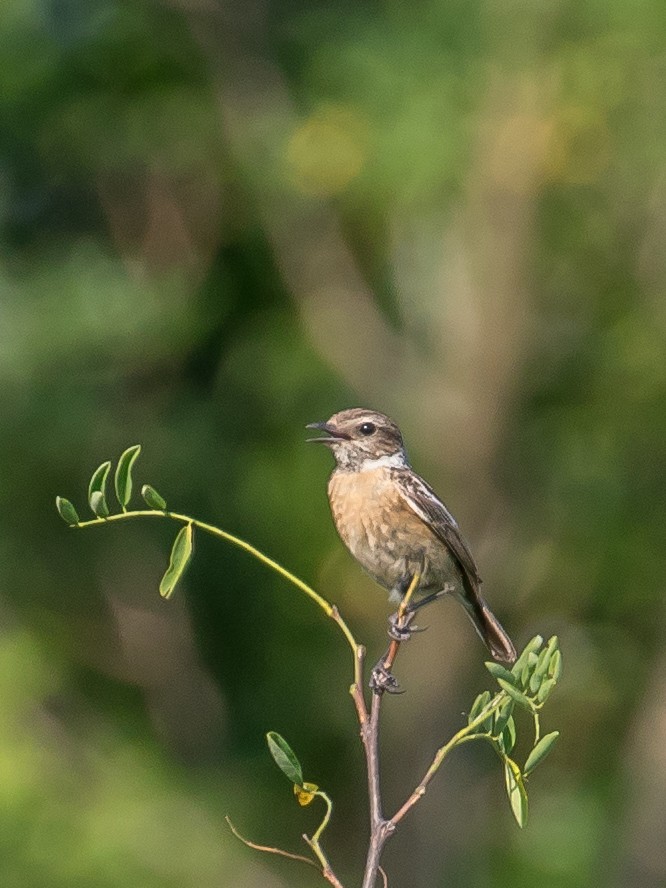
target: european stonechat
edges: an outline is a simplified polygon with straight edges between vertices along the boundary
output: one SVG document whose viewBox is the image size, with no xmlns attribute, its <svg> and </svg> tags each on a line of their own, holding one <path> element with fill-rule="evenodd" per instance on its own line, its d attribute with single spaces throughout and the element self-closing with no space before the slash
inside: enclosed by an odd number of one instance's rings
<svg viewBox="0 0 666 888">
<path fill-rule="evenodd" d="M 409 465 L 400 429 L 388 416 L 362 408 L 353 408 L 336 413 L 328 421 L 313 423 L 306 427 L 326 432 L 326 436 L 307 440 L 328 445 L 337 462 L 328 482 L 328 497 L 335 525 L 344 544 L 365 570 L 399 602 L 417 572 L 420 576 L 418 592 L 426 596 L 410 607 L 414 609 L 449 592 L 461 602 L 480 636 L 496 660 L 512 664 L 516 658 L 516 651 L 510 639 L 480 593 L 481 579 L 475 562 L 454 518 L 432 489 Z"/>
</svg>

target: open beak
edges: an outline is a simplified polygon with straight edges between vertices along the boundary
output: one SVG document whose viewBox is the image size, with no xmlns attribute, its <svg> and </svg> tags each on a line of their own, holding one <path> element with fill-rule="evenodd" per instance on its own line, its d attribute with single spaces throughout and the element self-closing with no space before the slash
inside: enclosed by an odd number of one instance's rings
<svg viewBox="0 0 666 888">
<path fill-rule="evenodd" d="M 316 437 L 306 439 L 306 443 L 324 443 L 329 444 L 337 439 L 346 440 L 350 439 L 348 435 L 339 431 L 326 422 L 316 422 L 306 425 L 306 429 L 314 429 L 326 432 L 328 437 Z"/>
</svg>

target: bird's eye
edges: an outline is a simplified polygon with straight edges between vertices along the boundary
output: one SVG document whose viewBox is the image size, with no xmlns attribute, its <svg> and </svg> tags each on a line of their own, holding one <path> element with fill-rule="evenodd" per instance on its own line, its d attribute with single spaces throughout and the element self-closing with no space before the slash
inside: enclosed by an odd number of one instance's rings
<svg viewBox="0 0 666 888">
<path fill-rule="evenodd" d="M 359 426 L 359 430 L 362 435 L 367 436 L 372 435 L 376 431 L 376 427 L 373 423 L 369 422 L 365 422 Z"/>
</svg>

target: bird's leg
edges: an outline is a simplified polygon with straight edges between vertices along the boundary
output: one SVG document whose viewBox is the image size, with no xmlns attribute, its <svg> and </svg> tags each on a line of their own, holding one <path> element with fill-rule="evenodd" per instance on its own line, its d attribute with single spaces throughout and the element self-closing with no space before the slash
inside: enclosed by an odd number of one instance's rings
<svg viewBox="0 0 666 888">
<path fill-rule="evenodd" d="M 424 565 L 422 560 L 420 569 L 411 574 L 404 575 L 395 586 L 391 594 L 392 598 L 398 597 L 401 601 L 399 609 L 389 617 L 389 627 L 388 634 L 391 639 L 400 642 L 409 640 L 413 632 L 419 632 L 424 630 L 411 625 L 416 612 L 420 606 L 412 604 L 415 593 L 418 589 L 420 579 L 423 575 Z"/>
<path fill-rule="evenodd" d="M 390 627 L 388 631 L 391 641 L 386 652 L 373 669 L 370 684 L 372 689 L 378 692 L 400 693 L 401 689 L 391 670 L 401 643 L 410 639 L 413 632 L 425 631 L 411 624 L 416 614 L 422 607 L 435 601 L 455 591 L 455 587 L 447 582 L 443 588 L 414 602 L 412 597 L 422 573 L 418 572 L 413 575 L 402 578 L 395 590 L 405 597 L 397 612 L 389 617 Z"/>
<path fill-rule="evenodd" d="M 418 586 L 422 571 L 418 570 L 412 574 L 408 574 L 401 578 L 393 591 L 400 595 L 402 602 L 398 611 L 389 618 L 390 627 L 388 633 L 391 640 L 387 650 L 374 667 L 371 675 L 370 686 L 375 692 L 402 693 L 400 687 L 391 670 L 401 643 L 410 639 L 412 631 L 421 631 L 416 627 L 410 627 L 416 611 L 409 611 L 409 604 L 412 597 Z"/>
<path fill-rule="evenodd" d="M 444 587 L 436 592 L 428 595 L 422 598 L 417 602 L 409 603 L 405 610 L 405 615 L 411 618 L 416 614 L 416 612 L 426 605 L 438 600 L 446 595 L 454 592 L 455 588 L 452 584 L 446 583 Z M 412 631 L 416 631 L 416 627 L 412 627 Z"/>
</svg>

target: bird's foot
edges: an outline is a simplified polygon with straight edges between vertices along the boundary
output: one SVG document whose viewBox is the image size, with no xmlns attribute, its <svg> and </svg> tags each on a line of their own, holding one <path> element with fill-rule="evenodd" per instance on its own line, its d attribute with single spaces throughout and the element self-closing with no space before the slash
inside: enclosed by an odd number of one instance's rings
<svg viewBox="0 0 666 888">
<path fill-rule="evenodd" d="M 384 692 L 392 694 L 399 694 L 404 693 L 397 680 L 390 670 L 385 665 L 382 657 L 372 669 L 369 685 L 373 692 L 380 694 Z"/>
<path fill-rule="evenodd" d="M 411 625 L 417 611 L 408 611 L 401 615 L 399 611 L 390 615 L 388 619 L 389 625 L 388 634 L 391 639 L 400 642 L 408 641 L 411 637 L 412 633 L 425 631 L 428 627 L 420 627 Z"/>
</svg>

